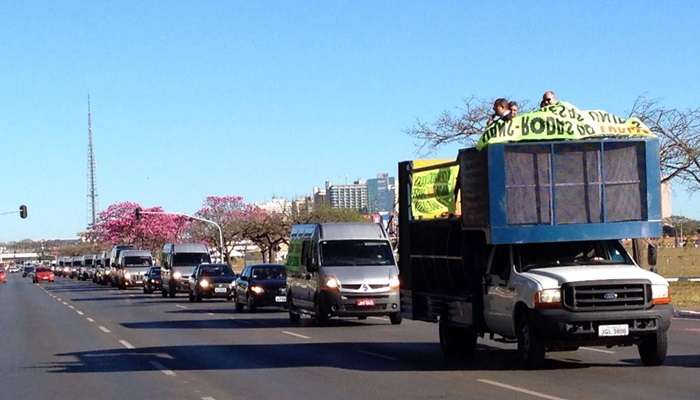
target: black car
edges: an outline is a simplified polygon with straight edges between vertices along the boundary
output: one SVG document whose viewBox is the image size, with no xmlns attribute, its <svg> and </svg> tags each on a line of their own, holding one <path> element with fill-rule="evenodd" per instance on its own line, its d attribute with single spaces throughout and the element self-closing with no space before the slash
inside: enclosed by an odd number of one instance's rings
<svg viewBox="0 0 700 400">
<path fill-rule="evenodd" d="M 200 302 L 204 298 L 224 298 L 229 302 L 232 298 L 232 288 L 236 275 L 228 264 L 220 264 L 204 263 L 196 267 L 189 278 L 189 300 Z"/>
<path fill-rule="evenodd" d="M 143 278 L 143 293 L 147 294 L 151 294 L 155 291 L 160 291 L 162 288 L 162 283 L 161 278 L 160 267 L 154 266 L 147 271 Z"/>
<path fill-rule="evenodd" d="M 286 307 L 287 302 L 286 291 L 287 278 L 285 266 L 273 264 L 260 264 L 245 267 L 239 278 L 234 282 L 234 299 L 237 311 L 242 311 L 247 304 L 248 311 L 253 312 L 259 307 L 271 306 Z"/>
</svg>

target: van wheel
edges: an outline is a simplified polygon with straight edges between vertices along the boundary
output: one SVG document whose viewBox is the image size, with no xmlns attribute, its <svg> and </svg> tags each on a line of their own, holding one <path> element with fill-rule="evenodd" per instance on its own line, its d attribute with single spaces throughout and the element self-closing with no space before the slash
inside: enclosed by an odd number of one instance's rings
<svg viewBox="0 0 700 400">
<path fill-rule="evenodd" d="M 545 356 L 545 346 L 544 342 L 538 335 L 532 322 L 526 313 L 522 313 L 517 321 L 517 352 L 519 361 L 523 367 L 530 369 L 539 367 L 543 363 Z"/>
<path fill-rule="evenodd" d="M 329 315 L 325 308 L 321 303 L 321 301 L 317 299 L 314 303 L 314 320 L 316 324 L 324 324 L 328 322 L 329 320 Z"/>
<path fill-rule="evenodd" d="M 667 343 L 667 332 L 661 332 L 643 339 L 641 343 L 638 344 L 638 350 L 640 355 L 641 361 L 644 366 L 655 366 L 662 365 L 666 357 L 668 344 Z"/>
<path fill-rule="evenodd" d="M 288 295 L 287 300 L 287 306 L 289 315 L 289 319 L 291 324 L 295 325 L 299 324 L 301 319 L 301 315 L 296 308 L 293 303 L 291 296 Z"/>
<path fill-rule="evenodd" d="M 255 304 L 255 302 L 253 298 L 248 297 L 247 300 L 248 313 L 249 312 L 255 312 L 257 308 Z"/>
<path fill-rule="evenodd" d="M 235 301 L 235 308 L 236 312 L 242 312 L 244 308 L 244 306 L 241 302 L 240 304 L 236 298 Z"/>
<path fill-rule="evenodd" d="M 441 318 L 439 324 L 439 334 L 441 350 L 445 358 L 450 359 L 466 359 L 472 357 L 476 347 L 478 334 L 473 329 L 451 326 L 446 319 Z"/>
<path fill-rule="evenodd" d="M 188 297 L 190 302 L 194 302 L 195 300 L 195 296 L 190 292 Z"/>
<path fill-rule="evenodd" d="M 168 294 L 165 290 L 161 290 L 162 297 L 165 298 L 169 295 Z"/>
<path fill-rule="evenodd" d="M 176 292 L 175 290 L 171 288 L 168 293 L 168 295 L 170 298 L 174 298 L 176 296 Z"/>
<path fill-rule="evenodd" d="M 397 312 L 389 315 L 390 319 L 392 325 L 400 325 L 402 321 L 402 317 L 400 313 L 401 312 Z"/>
</svg>

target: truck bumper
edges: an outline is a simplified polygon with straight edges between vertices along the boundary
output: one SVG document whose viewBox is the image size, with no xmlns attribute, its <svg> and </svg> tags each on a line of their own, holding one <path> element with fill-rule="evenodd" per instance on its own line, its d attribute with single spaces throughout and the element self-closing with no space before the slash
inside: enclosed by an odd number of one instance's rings
<svg viewBox="0 0 700 400">
<path fill-rule="evenodd" d="M 536 310 L 532 312 L 533 321 L 539 335 L 550 344 L 560 344 L 564 346 L 579 345 L 625 345 L 638 343 L 641 339 L 647 336 L 665 332 L 669 329 L 673 311 L 672 306 L 668 305 L 658 305 L 646 310 L 583 312 L 572 312 L 564 309 L 542 310 Z M 602 325 L 619 325 L 626 324 L 629 328 L 629 334 L 624 336 L 599 336 L 598 327 Z"/>
</svg>

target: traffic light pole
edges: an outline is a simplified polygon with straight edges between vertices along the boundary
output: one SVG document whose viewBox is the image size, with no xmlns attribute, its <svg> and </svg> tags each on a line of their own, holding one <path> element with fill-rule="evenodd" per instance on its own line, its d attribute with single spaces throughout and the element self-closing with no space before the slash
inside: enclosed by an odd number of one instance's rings
<svg viewBox="0 0 700 400">
<path fill-rule="evenodd" d="M 228 263 L 228 260 L 224 260 L 224 248 L 223 233 L 222 229 L 219 224 L 211 220 L 183 213 L 158 211 L 144 211 L 139 208 L 136 212 L 137 216 L 140 215 L 169 215 L 185 217 L 191 219 L 207 223 L 215 226 L 218 230 L 219 235 L 220 251 L 220 258 L 226 263 Z"/>
</svg>

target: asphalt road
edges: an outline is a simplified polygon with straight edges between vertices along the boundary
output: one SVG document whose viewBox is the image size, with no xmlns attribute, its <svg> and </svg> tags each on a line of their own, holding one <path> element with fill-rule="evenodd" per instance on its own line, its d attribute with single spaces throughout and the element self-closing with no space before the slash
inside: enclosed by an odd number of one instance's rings
<svg viewBox="0 0 700 400">
<path fill-rule="evenodd" d="M 185 296 L 168 299 L 134 290 L 123 291 L 60 278 L 53 284 L 36 285 L 16 274 L 9 274 L 8 284 L 0 284 L 0 399 L 275 399 L 565 399 L 697 399 L 700 395 L 700 320 L 674 319 L 670 336 L 670 353 L 663 367 L 640 367 L 636 348 L 587 348 L 572 352 L 550 353 L 544 369 L 526 372 L 515 368 L 513 345 L 482 340 L 475 359 L 468 362 L 446 362 L 440 354 L 436 325 L 406 320 L 399 326 L 392 326 L 386 319 L 344 320 L 319 328 L 302 319 L 302 326 L 290 326 L 286 313 L 272 310 L 252 314 L 234 312 L 232 304 L 222 301 L 189 302 Z"/>
</svg>

